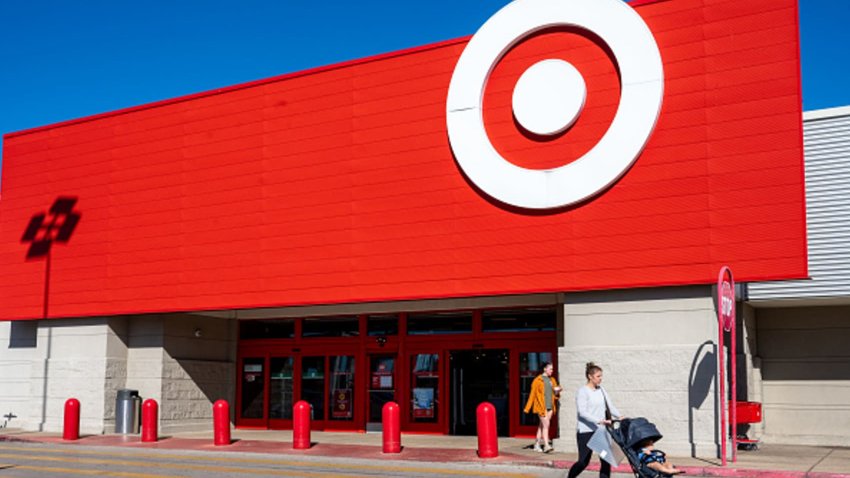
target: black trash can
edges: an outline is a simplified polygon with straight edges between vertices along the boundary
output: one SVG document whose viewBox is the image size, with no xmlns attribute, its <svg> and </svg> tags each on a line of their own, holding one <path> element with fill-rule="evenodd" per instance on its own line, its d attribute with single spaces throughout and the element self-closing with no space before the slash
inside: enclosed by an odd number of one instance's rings
<svg viewBox="0 0 850 478">
<path fill-rule="evenodd" d="M 141 399 L 137 390 L 121 389 L 117 392 L 115 412 L 115 433 L 122 434 L 135 434 L 139 433 L 140 427 L 140 419 Z"/>
</svg>

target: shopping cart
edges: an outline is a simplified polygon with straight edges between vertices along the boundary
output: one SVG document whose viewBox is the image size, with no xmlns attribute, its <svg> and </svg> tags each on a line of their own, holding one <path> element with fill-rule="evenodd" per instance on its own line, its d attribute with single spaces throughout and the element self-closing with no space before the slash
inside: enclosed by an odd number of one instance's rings
<svg viewBox="0 0 850 478">
<path fill-rule="evenodd" d="M 762 405 L 760 402 L 738 401 L 736 409 L 736 420 L 734 425 L 736 433 L 739 425 L 747 425 L 755 423 L 760 423 L 762 420 Z M 749 438 L 746 433 L 741 434 L 737 434 L 737 439 L 738 449 L 751 451 L 758 449 L 759 440 Z"/>
</svg>

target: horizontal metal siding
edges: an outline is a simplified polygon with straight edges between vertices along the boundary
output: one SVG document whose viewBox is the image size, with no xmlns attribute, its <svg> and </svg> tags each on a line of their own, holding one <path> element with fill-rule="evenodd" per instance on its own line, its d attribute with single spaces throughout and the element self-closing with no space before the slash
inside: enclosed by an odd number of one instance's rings
<svg viewBox="0 0 850 478">
<path fill-rule="evenodd" d="M 754 283 L 749 285 L 749 296 L 751 300 L 826 298 L 850 296 L 850 112 L 843 108 L 838 116 L 810 119 L 804 120 L 804 141 L 806 176 L 807 219 L 810 280 Z"/>
</svg>

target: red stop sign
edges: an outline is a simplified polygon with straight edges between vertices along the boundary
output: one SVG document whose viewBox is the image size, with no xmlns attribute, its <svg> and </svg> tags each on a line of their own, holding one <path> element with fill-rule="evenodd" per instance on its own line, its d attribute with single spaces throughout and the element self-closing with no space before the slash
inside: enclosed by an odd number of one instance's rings
<svg viewBox="0 0 850 478">
<path fill-rule="evenodd" d="M 720 320 L 725 331 L 730 332 L 735 323 L 735 297 L 734 288 L 728 280 L 723 280 L 719 286 L 719 310 Z"/>
</svg>

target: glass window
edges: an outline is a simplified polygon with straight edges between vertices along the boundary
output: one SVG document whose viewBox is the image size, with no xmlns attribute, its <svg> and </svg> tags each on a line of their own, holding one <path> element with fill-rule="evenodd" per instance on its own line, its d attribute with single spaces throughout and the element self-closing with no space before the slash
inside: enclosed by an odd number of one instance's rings
<svg viewBox="0 0 850 478">
<path fill-rule="evenodd" d="M 240 321 L 240 339 L 281 339 L 294 338 L 295 330 L 295 319 L 277 319 L 273 320 L 252 320 Z"/>
<path fill-rule="evenodd" d="M 21 321 L 19 320 L 10 322 L 9 348 L 35 348 L 37 345 L 38 325 L 38 321 Z"/>
<path fill-rule="evenodd" d="M 408 316 L 407 329 L 409 335 L 448 334 L 472 333 L 472 312 L 452 312 L 450 313 L 423 313 L 411 314 Z"/>
<path fill-rule="evenodd" d="M 386 403 L 394 400 L 395 392 L 395 375 L 394 371 L 395 361 L 395 355 L 371 356 L 369 388 L 369 416 L 368 421 L 374 423 L 378 423 L 382 422 L 383 407 Z"/>
<path fill-rule="evenodd" d="M 553 309 L 544 308 L 534 309 L 496 310 L 487 310 L 482 312 L 482 328 L 483 332 L 527 332 L 550 331 L 556 330 L 556 311 Z"/>
<path fill-rule="evenodd" d="M 520 397 L 519 405 L 520 409 L 520 424 L 525 425 L 538 426 L 537 418 L 533 413 L 527 414 L 522 411 L 526 405 L 530 392 L 532 383 L 535 378 L 542 373 L 542 364 L 547 362 L 552 363 L 552 353 L 546 352 L 526 352 L 520 354 L 520 385 L 519 389 Z"/>
<path fill-rule="evenodd" d="M 359 335 L 359 322 L 357 317 L 325 317 L 321 318 L 307 318 L 303 319 L 302 336 L 306 338 L 333 337 L 351 337 Z"/>
<path fill-rule="evenodd" d="M 321 357 L 302 357 L 302 364 L 301 389 L 301 398 L 309 403 L 312 407 L 312 420 L 325 420 L 324 403 L 324 387 L 325 357 Z"/>
<path fill-rule="evenodd" d="M 330 420 L 338 420 L 349 421 L 353 420 L 353 410 L 355 361 L 353 356 L 330 356 L 330 368 L 329 395 Z"/>
<path fill-rule="evenodd" d="M 248 419 L 262 419 L 264 416 L 264 358 L 244 358 L 242 364 L 241 405 L 241 417 Z"/>
<path fill-rule="evenodd" d="M 294 361 L 292 357 L 272 357 L 270 363 L 270 393 L 269 418 L 276 419 L 292 419 L 293 405 L 293 375 Z"/>
<path fill-rule="evenodd" d="M 397 315 L 376 315 L 367 317 L 367 327 L 369 336 L 393 336 L 398 335 L 399 319 Z"/>
<path fill-rule="evenodd" d="M 439 354 L 413 354 L 411 358 L 411 421 L 422 423 L 436 423 L 438 419 L 439 385 Z"/>
</svg>

